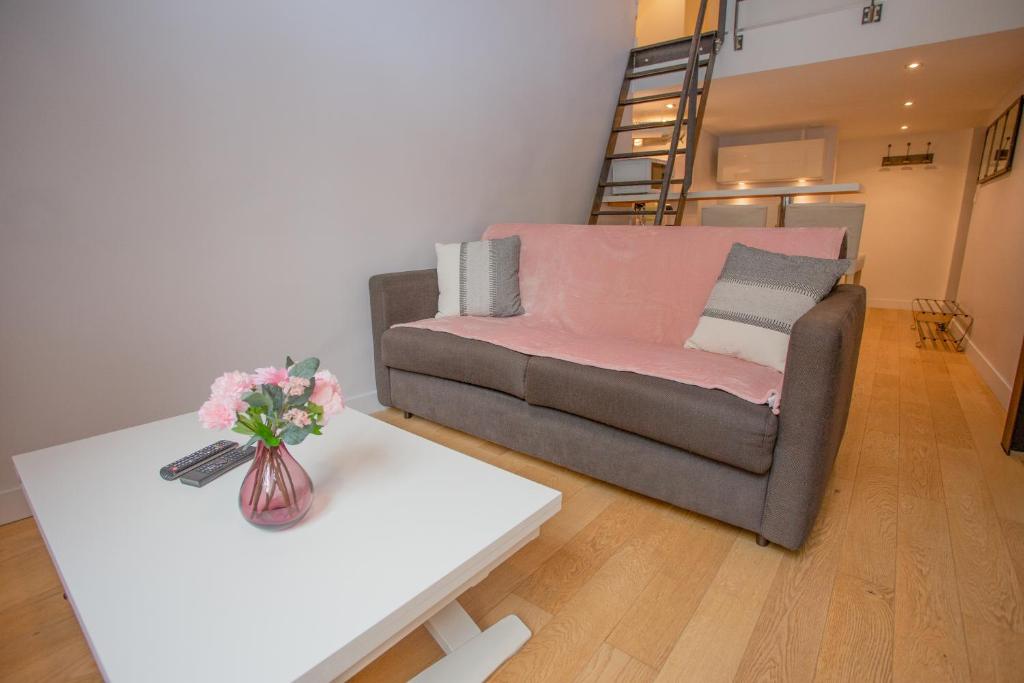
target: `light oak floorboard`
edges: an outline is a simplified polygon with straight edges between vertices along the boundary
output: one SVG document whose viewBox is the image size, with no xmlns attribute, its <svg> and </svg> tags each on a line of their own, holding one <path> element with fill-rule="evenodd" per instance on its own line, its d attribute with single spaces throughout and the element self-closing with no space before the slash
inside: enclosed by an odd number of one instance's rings
<svg viewBox="0 0 1024 683">
<path fill-rule="evenodd" d="M 857 577 L 839 573 L 834 584 L 816 666 L 815 682 L 848 682 L 892 681 L 894 623 L 893 614 L 893 591 L 889 588 L 875 585 Z"/>
<path fill-rule="evenodd" d="M 509 594 L 489 612 L 476 622 L 481 629 L 487 628 L 509 615 L 517 615 L 531 631 L 535 633 L 546 625 L 553 618 L 550 614 L 538 607 L 514 594 Z"/>
<path fill-rule="evenodd" d="M 696 611 L 660 670 L 657 681 L 731 681 L 735 676 L 746 648 L 785 552 L 775 547 L 760 547 L 741 537 L 737 539 L 709 587 Z"/>
<path fill-rule="evenodd" d="M 1024 591 L 1024 524 L 1013 521 L 1001 520 L 1001 526 L 1004 532 L 1010 554 L 1014 565 L 1019 587 Z"/>
<path fill-rule="evenodd" d="M 898 482 L 898 436 L 894 433 L 872 431 L 865 434 L 854 484 L 849 516 L 840 562 L 840 571 L 860 578 L 872 584 L 892 590 L 895 578 L 896 528 Z"/>
<path fill-rule="evenodd" d="M 945 507 L 939 502 L 902 495 L 899 508 L 899 535 L 897 545 L 897 576 L 895 598 L 894 678 L 898 681 L 962 681 L 970 679 L 964 638 L 960 600 L 952 557 Z"/>
<path fill-rule="evenodd" d="M 398 410 L 381 411 L 379 419 L 563 491 L 563 509 L 542 528 L 540 535 L 459 599 L 484 628 L 509 614 L 519 614 L 535 637 L 497 673 L 495 681 L 695 681 L 732 680 L 831 681 L 943 680 L 1020 681 L 1024 670 L 1021 618 L 1024 589 L 1024 460 L 1005 456 L 998 445 L 1004 415 L 1000 406 L 962 354 L 917 347 L 906 312 L 868 310 L 850 416 L 822 510 L 808 543 L 799 553 L 755 546 L 752 534 L 660 503 L 420 418 L 405 419 Z M 97 681 L 100 677 L 32 519 L 0 527 L 0 679 L 16 681 Z M 425 629 L 418 628 L 360 674 L 356 681 L 406 681 L 442 655 Z"/>
<path fill-rule="evenodd" d="M 493 681 L 553 681 L 570 680 L 581 673 L 625 612 L 667 560 L 661 548 L 678 529 L 679 520 L 664 514 L 647 518 L 648 524 L 630 539 L 624 541 L 594 574 L 562 604 L 551 620 L 511 659 L 493 676 Z"/>
<path fill-rule="evenodd" d="M 595 653 L 582 673 L 575 679 L 575 683 L 647 683 L 654 680 L 657 671 L 605 642 Z"/>
<path fill-rule="evenodd" d="M 990 498 L 975 464 L 973 451 L 940 447 L 940 453 L 951 541 L 959 590 L 965 614 L 971 614 L 997 626 L 1024 634 L 1024 595 L 1020 588 L 1007 543 Z"/>
<path fill-rule="evenodd" d="M 782 559 L 759 619 L 746 650 L 735 681 L 777 681 L 783 683 L 813 680 L 818 651 L 837 571 L 840 547 L 845 529 L 852 489 L 852 483 L 833 478 L 814 529 L 805 545 L 797 553 L 786 553 Z"/>
<path fill-rule="evenodd" d="M 737 532 L 725 526 L 712 523 L 696 523 L 683 530 L 676 538 L 672 550 L 674 556 L 651 581 L 608 638 L 610 644 L 656 669 L 660 668 L 696 609 L 737 537 Z"/>
</svg>

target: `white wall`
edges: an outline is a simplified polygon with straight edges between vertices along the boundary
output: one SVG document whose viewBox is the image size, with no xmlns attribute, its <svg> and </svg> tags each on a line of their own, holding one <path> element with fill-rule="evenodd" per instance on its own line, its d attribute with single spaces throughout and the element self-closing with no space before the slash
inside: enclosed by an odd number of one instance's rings
<svg viewBox="0 0 1024 683">
<path fill-rule="evenodd" d="M 1019 0 L 985 0 L 974 2 L 959 0 L 885 0 L 882 21 L 876 24 L 860 25 L 861 11 L 867 0 L 756 0 L 741 3 L 740 26 L 763 25 L 744 31 L 743 51 L 734 51 L 732 29 L 736 0 L 730 0 L 726 20 L 728 35 L 715 68 L 716 78 L 811 63 L 984 34 L 1024 26 L 1024 3 Z M 820 12 L 844 5 L 839 11 Z M 795 15 L 807 18 L 790 20 Z"/>
<path fill-rule="evenodd" d="M 864 186 L 864 193 L 838 196 L 835 200 L 866 203 L 865 220 L 860 250 L 867 258 L 861 282 L 867 288 L 869 306 L 909 308 L 911 300 L 918 297 L 944 298 L 960 212 L 973 131 L 966 130 L 839 141 L 836 183 L 859 182 Z M 927 142 L 931 140 L 936 162 L 932 169 L 916 165 L 909 171 L 894 167 L 888 170 L 880 170 L 887 144 L 893 143 L 893 153 L 903 153 L 907 141 L 912 142 L 912 152 L 923 152 Z"/>
<path fill-rule="evenodd" d="M 636 45 L 647 45 L 693 34 L 701 0 L 637 0 Z M 711 30 L 717 27 L 719 0 L 708 0 L 703 27 L 704 31 Z"/>
<path fill-rule="evenodd" d="M 93 0 L 87 3 L 0 2 L 0 317 L 0 368 L 4 389 L 0 404 L 0 492 L 18 486 L 10 455 L 192 410 L 203 401 L 212 377 L 225 370 L 281 362 L 285 355 L 317 355 L 341 378 L 347 394 L 357 397 L 373 391 L 367 285 L 371 274 L 433 265 L 433 242 L 474 238 L 490 223 L 502 221 L 583 222 L 589 207 L 624 62 L 634 34 L 634 3 L 617 0 L 462 0 L 374 3 L 256 0 Z M 1 522 L 20 505 L 0 493 Z"/>
<path fill-rule="evenodd" d="M 977 187 L 957 295 L 963 307 L 976 317 L 968 355 L 997 397 L 1007 406 L 1018 363 L 1024 329 L 1024 148 L 1019 136 L 1014 169 L 1009 173 Z M 1009 91 L 1000 106 L 991 112 L 990 120 L 994 120 L 1015 98 L 1024 94 L 1024 79 Z"/>
<path fill-rule="evenodd" d="M 648 45 L 661 42 L 692 33 L 692 28 L 685 25 L 685 10 L 686 2 L 678 0 L 637 0 L 637 16 L 635 29 L 636 39 L 636 45 Z"/>
</svg>

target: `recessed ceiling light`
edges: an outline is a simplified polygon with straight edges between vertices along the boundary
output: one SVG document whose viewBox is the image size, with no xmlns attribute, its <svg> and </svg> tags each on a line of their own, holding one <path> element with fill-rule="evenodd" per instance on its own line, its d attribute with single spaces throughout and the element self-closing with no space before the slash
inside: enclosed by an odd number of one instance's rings
<svg viewBox="0 0 1024 683">
<path fill-rule="evenodd" d="M 921 63 L 919 62 L 912 62 L 906 65 L 906 69 L 914 70 L 918 69 L 921 65 Z"/>
<path fill-rule="evenodd" d="M 668 109 L 672 109 L 676 106 L 672 103 L 669 103 L 664 106 Z"/>
<path fill-rule="evenodd" d="M 905 124 L 903 125 L 901 125 L 900 129 L 903 130 L 908 130 L 909 126 Z"/>
<path fill-rule="evenodd" d="M 637 147 L 642 146 L 643 142 L 643 139 L 639 138 L 635 138 L 633 141 L 633 145 Z"/>
<path fill-rule="evenodd" d="M 914 102 L 912 100 L 908 100 L 903 103 L 904 108 L 905 107 L 909 107 L 913 106 Z"/>
</svg>

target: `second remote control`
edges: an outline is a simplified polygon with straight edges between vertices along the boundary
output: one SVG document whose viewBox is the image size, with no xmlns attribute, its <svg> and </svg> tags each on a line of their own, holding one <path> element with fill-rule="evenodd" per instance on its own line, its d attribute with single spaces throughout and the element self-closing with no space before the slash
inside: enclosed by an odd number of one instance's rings
<svg viewBox="0 0 1024 683">
<path fill-rule="evenodd" d="M 174 480 L 186 472 L 228 449 L 239 446 L 237 442 L 228 440 L 221 440 L 188 455 L 161 468 L 160 475 L 164 480 Z"/>
<path fill-rule="evenodd" d="M 249 460 L 254 456 L 256 449 L 255 444 L 242 448 L 234 448 L 223 453 L 209 461 L 191 470 L 179 479 L 184 484 L 197 487 L 201 487 L 241 464 Z"/>
</svg>

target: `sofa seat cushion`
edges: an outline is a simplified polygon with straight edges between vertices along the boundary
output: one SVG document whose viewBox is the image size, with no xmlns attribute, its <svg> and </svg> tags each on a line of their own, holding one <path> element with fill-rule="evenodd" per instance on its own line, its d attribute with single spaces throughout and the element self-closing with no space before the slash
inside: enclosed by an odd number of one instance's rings
<svg viewBox="0 0 1024 683">
<path fill-rule="evenodd" d="M 768 406 L 755 404 L 720 390 L 704 388 L 640 374 L 611 370 L 550 358 L 534 357 L 529 362 L 526 374 L 526 400 L 530 404 L 552 408 L 583 417 L 758 474 L 765 473 L 770 468 L 777 430 L 777 417 Z"/>
<path fill-rule="evenodd" d="M 573 363 L 618 371 L 630 372 L 710 389 L 719 389 L 758 404 L 767 404 L 778 412 L 778 401 L 783 381 L 783 374 L 774 369 L 737 358 L 683 347 L 681 343 L 672 345 L 646 342 L 617 336 L 589 337 L 576 334 L 527 313 L 521 316 L 504 318 L 465 316 L 425 319 L 395 326 L 444 332 L 466 338 L 498 345 L 525 355 L 558 359 Z"/>
<path fill-rule="evenodd" d="M 525 380 L 528 356 L 504 347 L 447 333 L 400 326 L 385 331 L 381 339 L 381 361 L 388 367 L 452 380 L 496 390 L 525 399 Z"/>
</svg>

